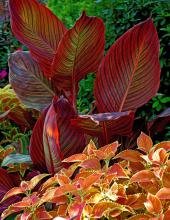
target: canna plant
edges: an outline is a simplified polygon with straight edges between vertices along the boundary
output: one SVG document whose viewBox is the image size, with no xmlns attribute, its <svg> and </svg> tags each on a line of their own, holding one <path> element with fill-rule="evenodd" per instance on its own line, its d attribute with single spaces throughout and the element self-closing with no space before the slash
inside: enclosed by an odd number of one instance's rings
<svg viewBox="0 0 170 220">
<path fill-rule="evenodd" d="M 170 142 L 164 141 L 154 145 L 151 138 L 142 132 L 137 140 L 138 150 L 127 150 L 117 153 L 120 146 L 117 141 L 97 149 L 93 141 L 89 143 L 82 153 L 72 155 L 63 161 L 71 164 L 68 169 L 63 168 L 52 177 L 47 174 L 40 174 L 27 181 L 22 181 L 19 186 L 11 189 L 7 192 L 2 200 L 4 202 L 16 195 L 21 196 L 19 201 L 8 207 L 2 214 L 2 220 L 15 213 L 17 219 L 66 219 L 73 219 L 77 220 L 94 219 L 137 220 L 141 219 L 148 220 L 169 220 L 170 216 L 170 162 L 169 158 Z M 44 178 L 44 182 L 35 190 L 35 186 Z"/>
<path fill-rule="evenodd" d="M 41 111 L 41 115 L 34 128 L 31 138 L 29 149 L 31 158 L 35 166 L 42 171 L 47 171 L 53 174 L 60 170 L 64 166 L 68 166 L 60 161 L 73 154 L 82 152 L 90 136 L 97 138 L 100 147 L 110 143 L 119 138 L 133 135 L 134 114 L 137 108 L 148 102 L 156 93 L 159 87 L 160 79 L 159 50 L 159 42 L 156 30 L 154 26 L 151 18 L 135 26 L 129 30 L 116 41 L 111 47 L 104 57 L 105 29 L 102 19 L 95 17 L 88 17 L 84 11 L 71 30 L 67 30 L 63 23 L 45 6 L 39 3 L 35 0 L 9 0 L 9 5 L 11 24 L 12 30 L 17 39 L 30 50 L 26 52 L 22 51 L 18 51 L 10 55 L 9 62 L 10 73 L 9 76 L 10 83 L 20 100 L 29 107 Z M 95 105 L 96 109 L 91 114 L 81 115 L 77 113 L 76 99 L 79 88 L 78 84 L 80 80 L 84 79 L 88 73 L 96 73 L 94 88 Z"/>
</svg>

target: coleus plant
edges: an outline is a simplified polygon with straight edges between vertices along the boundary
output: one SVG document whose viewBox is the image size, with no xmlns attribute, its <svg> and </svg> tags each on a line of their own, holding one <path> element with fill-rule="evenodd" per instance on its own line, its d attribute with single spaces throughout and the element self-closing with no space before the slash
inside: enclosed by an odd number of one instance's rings
<svg viewBox="0 0 170 220">
<path fill-rule="evenodd" d="M 41 117 L 38 120 L 33 130 L 30 147 L 30 154 L 33 162 L 39 169 L 54 173 L 61 169 L 63 165 L 61 162 L 62 159 L 76 153 L 82 152 L 86 144 L 89 135 L 97 137 L 100 146 L 110 143 L 119 137 L 131 135 L 134 119 L 134 113 L 138 107 L 143 105 L 156 94 L 159 87 L 160 79 L 159 50 L 159 42 L 156 30 L 154 26 L 151 18 L 135 26 L 129 30 L 114 43 L 104 57 L 105 29 L 102 19 L 95 17 L 88 17 L 84 11 L 81 16 L 70 30 L 67 30 L 64 25 L 48 8 L 34 0 L 9 0 L 9 5 L 12 31 L 18 40 L 28 47 L 29 52 L 18 51 L 10 56 L 9 60 L 10 74 L 9 76 L 10 82 L 17 95 L 24 104 L 30 107 L 42 111 Z M 82 115 L 78 115 L 76 107 L 76 98 L 79 87 L 78 82 L 91 72 L 95 72 L 96 76 L 94 90 L 95 103 L 97 108 L 96 114 Z"/>
<path fill-rule="evenodd" d="M 137 140 L 138 150 L 127 150 L 117 153 L 120 146 L 117 141 L 97 149 L 93 141 L 89 143 L 82 153 L 72 155 L 64 160 L 64 162 L 74 163 L 67 169 L 63 168 L 52 177 L 47 174 L 40 174 L 27 181 L 22 181 L 18 187 L 14 187 L 7 192 L 2 200 L 2 203 L 15 195 L 22 196 L 20 201 L 11 205 L 3 213 L 1 217 L 4 219 L 8 216 L 15 213 L 17 220 L 24 219 L 66 219 L 64 220 L 73 219 L 77 220 L 86 219 L 109 219 L 122 220 L 126 219 L 133 220 L 170 220 L 170 162 L 169 157 L 170 145 L 170 141 L 164 141 L 154 145 L 151 138 L 142 132 Z M 44 178 L 48 178 L 36 189 L 33 188 Z"/>
</svg>

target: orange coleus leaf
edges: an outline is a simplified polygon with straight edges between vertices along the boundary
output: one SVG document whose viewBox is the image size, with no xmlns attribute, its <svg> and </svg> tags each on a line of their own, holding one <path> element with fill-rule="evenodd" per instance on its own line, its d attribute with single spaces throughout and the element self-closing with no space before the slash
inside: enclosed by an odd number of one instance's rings
<svg viewBox="0 0 170 220">
<path fill-rule="evenodd" d="M 147 200 L 144 204 L 148 212 L 152 214 L 159 215 L 162 213 L 163 209 L 162 204 L 158 197 L 155 195 L 151 195 L 153 194 L 148 193 L 147 198 Z"/>
<path fill-rule="evenodd" d="M 155 151 L 156 150 L 160 148 L 162 148 L 166 150 L 166 151 L 170 151 L 170 141 L 164 141 L 159 143 L 155 145 L 154 146 Z"/>
<path fill-rule="evenodd" d="M 157 164 L 157 165 L 161 164 L 165 164 L 168 158 L 168 155 L 165 149 L 161 148 L 160 148 L 156 150 L 152 155 L 150 159 L 151 160 L 153 164 Z"/>
<path fill-rule="evenodd" d="M 34 177 L 29 181 L 28 182 L 29 190 L 35 189 L 33 188 L 44 178 L 50 175 L 51 174 L 40 174 Z"/>
<path fill-rule="evenodd" d="M 170 188 L 169 188 L 163 187 L 165 188 L 161 188 L 156 194 L 157 197 L 162 200 L 170 200 Z"/>
<path fill-rule="evenodd" d="M 77 181 L 80 183 L 80 188 L 83 190 L 85 190 L 90 187 L 94 184 L 98 182 L 100 179 L 102 175 L 101 173 L 94 173 L 90 175 L 85 179 L 81 181 L 81 179 Z"/>
<path fill-rule="evenodd" d="M 147 135 L 142 132 L 141 133 L 140 135 L 137 139 L 137 144 L 138 148 L 146 153 L 148 153 L 151 148 L 152 148 L 153 144 L 152 139 Z"/>
<path fill-rule="evenodd" d="M 84 202 L 78 202 L 74 201 L 76 202 L 71 203 L 69 207 L 68 206 L 68 211 L 70 218 L 74 218 L 73 219 L 75 218 L 77 220 L 81 220 L 82 218 L 82 214 L 85 204 Z"/>
<path fill-rule="evenodd" d="M 61 174 L 57 174 L 55 175 L 57 178 L 57 180 L 59 184 L 59 185 L 63 186 L 61 185 L 69 184 L 71 180 L 70 179 L 70 178 L 65 175 Z"/>
<path fill-rule="evenodd" d="M 34 216 L 36 220 L 36 218 L 39 219 L 43 219 L 41 220 L 45 219 L 44 220 L 52 219 L 52 217 L 46 210 L 44 206 L 43 206 L 39 207 L 39 208 L 35 210 L 33 217 L 34 220 Z"/>
<path fill-rule="evenodd" d="M 67 211 L 68 206 L 64 204 L 62 206 L 61 204 L 58 208 L 57 216 L 59 216 L 66 217 Z M 60 220 L 59 218 L 58 220 Z"/>
<path fill-rule="evenodd" d="M 71 193 L 77 190 L 77 188 L 73 185 L 69 184 L 65 184 L 65 185 L 57 187 L 47 191 L 47 192 L 44 193 L 42 197 L 40 202 L 41 204 L 45 202 L 50 202 L 54 200 L 56 198 L 64 195 L 68 193 Z"/>
<path fill-rule="evenodd" d="M 170 207 L 164 214 L 164 220 L 169 220 L 170 218 Z"/>
<path fill-rule="evenodd" d="M 115 157 L 115 154 L 117 150 L 118 147 L 120 146 L 117 141 L 115 142 L 114 142 L 110 144 L 100 148 L 100 151 L 104 152 L 104 158 L 102 159 L 111 159 L 114 155 Z"/>
<path fill-rule="evenodd" d="M 54 176 L 50 178 L 45 182 L 43 184 L 41 187 L 41 191 L 42 191 L 58 183 L 58 177 L 56 176 Z"/>
<path fill-rule="evenodd" d="M 142 155 L 140 152 L 133 150 L 127 150 L 123 151 L 116 155 L 114 158 L 115 159 L 119 158 L 127 160 L 133 162 L 143 162 Z"/>
<path fill-rule="evenodd" d="M 136 193 L 138 194 L 128 195 L 127 194 L 127 199 L 125 203 L 127 205 L 134 209 L 140 209 L 144 208 L 144 203 L 146 200 L 146 196 L 142 193 Z"/>
<path fill-rule="evenodd" d="M 14 187 L 11 189 L 6 193 L 1 201 L 1 203 L 5 200 L 13 196 L 21 194 L 24 194 L 26 192 L 22 189 L 20 188 L 22 187 Z"/>
<path fill-rule="evenodd" d="M 156 179 L 151 179 L 151 181 L 149 182 L 139 182 L 139 186 L 145 190 L 146 191 L 151 193 L 152 194 L 156 194 L 159 190 L 161 186 L 160 185 L 159 181 Z"/>
<path fill-rule="evenodd" d="M 81 162 L 87 159 L 88 157 L 87 158 L 86 154 L 80 153 L 79 154 L 75 154 L 63 160 L 63 162 L 68 162 L 66 163 L 71 162 Z"/>
<path fill-rule="evenodd" d="M 120 178 L 129 178 L 126 173 L 124 169 L 122 168 L 120 164 L 116 163 L 110 167 L 109 168 L 107 172 L 107 174 L 115 174 L 115 177 Z"/>
<path fill-rule="evenodd" d="M 131 183 L 136 182 L 140 183 L 141 182 L 150 182 L 153 180 L 151 179 L 156 179 L 156 178 L 153 172 L 149 170 L 143 170 L 141 171 L 140 171 L 133 175 L 130 180 Z"/>
<path fill-rule="evenodd" d="M 14 207 L 12 205 L 7 208 L 9 209 L 7 209 L 2 213 L 1 218 L 3 220 L 10 215 L 14 213 L 20 212 L 22 209 Z"/>
<path fill-rule="evenodd" d="M 83 153 L 86 153 L 84 154 L 90 155 L 94 154 L 94 151 L 97 150 L 97 147 L 96 147 L 94 142 L 91 140 L 90 140 L 89 144 L 87 146 L 83 151 Z"/>
<path fill-rule="evenodd" d="M 162 182 L 164 187 L 170 188 L 170 165 L 168 166 L 167 167 L 164 171 L 162 177 Z"/>
<path fill-rule="evenodd" d="M 91 159 L 87 159 L 83 161 L 80 165 L 82 167 L 86 169 L 90 169 L 97 170 L 101 169 L 101 165 L 98 159 L 97 158 L 93 158 Z"/>
<path fill-rule="evenodd" d="M 120 204 L 108 201 L 103 201 L 101 202 L 100 202 L 94 205 L 92 212 L 92 217 L 95 218 L 100 218 L 104 216 L 108 211 L 108 210 L 111 211 L 114 209 L 118 209 L 118 211 L 121 206 Z"/>
<path fill-rule="evenodd" d="M 141 162 L 129 162 L 128 168 L 129 166 L 130 170 L 132 170 L 133 173 L 135 173 L 139 171 L 146 169 L 145 168 L 144 164 L 141 163 Z"/>
</svg>

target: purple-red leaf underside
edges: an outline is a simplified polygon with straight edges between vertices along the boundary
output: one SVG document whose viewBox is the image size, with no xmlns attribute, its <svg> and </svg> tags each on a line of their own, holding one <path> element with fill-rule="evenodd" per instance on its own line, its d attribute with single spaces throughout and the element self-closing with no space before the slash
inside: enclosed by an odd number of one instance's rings
<svg viewBox="0 0 170 220">
<path fill-rule="evenodd" d="M 123 111 L 134 110 L 146 103 L 155 95 L 159 87 L 160 79 L 159 51 L 159 42 L 156 30 L 151 19 L 148 19 L 130 29 L 115 42 L 108 52 L 99 68 L 95 82 L 94 95 L 95 95 L 96 103 L 99 112 L 117 112 Z"/>
<path fill-rule="evenodd" d="M 30 51 L 33 58 L 39 63 L 45 74 L 45 75 L 50 76 L 51 74 L 50 70 L 52 61 L 59 43 L 64 34 L 66 29 L 60 20 L 45 6 L 39 3 L 35 0 L 9 0 L 9 4 L 11 23 L 12 30 L 17 39 L 22 43 L 28 47 Z"/>
</svg>

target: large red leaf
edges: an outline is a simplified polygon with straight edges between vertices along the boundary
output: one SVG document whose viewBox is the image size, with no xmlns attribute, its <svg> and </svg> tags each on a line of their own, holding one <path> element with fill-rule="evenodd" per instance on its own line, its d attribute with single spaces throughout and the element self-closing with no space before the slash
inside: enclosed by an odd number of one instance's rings
<svg viewBox="0 0 170 220">
<path fill-rule="evenodd" d="M 146 103 L 155 95 L 159 87 L 160 79 L 159 51 L 159 43 L 157 33 L 155 28 L 151 19 L 149 19 L 130 29 L 115 42 L 108 52 L 106 56 L 103 60 L 98 72 L 95 83 L 94 93 L 96 100 L 97 107 L 100 112 L 112 112 L 134 110 Z"/>
<path fill-rule="evenodd" d="M 85 139 L 84 134 L 80 129 L 76 129 L 75 127 L 71 125 L 70 121 L 74 116 L 75 118 L 75 112 L 73 108 L 68 101 L 68 100 L 63 97 L 62 97 L 57 100 L 57 98 L 54 98 L 52 103 L 47 113 L 44 124 L 43 137 L 43 141 L 45 157 L 46 164 L 48 171 L 52 173 L 57 172 L 60 168 L 61 170 L 61 162 L 64 157 L 67 157 L 75 153 L 79 153 L 80 152 L 84 149 L 85 145 Z"/>
<path fill-rule="evenodd" d="M 93 136 L 104 136 L 108 143 L 110 142 L 112 137 L 115 135 L 129 135 L 131 132 L 133 124 L 134 114 L 133 112 L 114 112 L 112 113 L 104 113 L 89 115 L 79 115 L 76 119 L 72 119 L 71 122 L 74 126 L 79 127 L 86 133 Z"/>
<path fill-rule="evenodd" d="M 37 121 L 35 125 L 31 136 L 29 150 L 31 158 L 35 166 L 40 170 L 45 172 L 46 171 L 46 167 L 44 151 L 43 140 L 43 130 L 45 118 L 46 114 L 48 110 L 48 108 L 47 107 L 42 113 L 40 117 Z"/>
<path fill-rule="evenodd" d="M 87 17 L 84 11 L 82 15 L 71 30 L 69 30 L 64 36 L 60 43 L 55 56 L 52 66 L 52 73 L 57 84 L 61 88 L 67 90 L 72 90 L 73 95 L 74 97 L 78 89 L 78 82 L 85 77 L 87 73 L 92 72 L 96 72 L 103 56 L 104 50 L 104 34 L 105 30 L 102 20 L 96 17 Z"/>
<path fill-rule="evenodd" d="M 49 105 L 55 93 L 54 92 L 52 88 L 51 81 L 47 80 L 43 75 L 43 74 L 38 64 L 34 61 L 32 59 L 29 53 L 27 52 L 17 51 L 19 52 L 13 53 L 10 57 L 9 62 L 10 72 L 9 79 L 12 86 L 12 87 L 21 101 L 26 105 L 31 108 L 34 108 L 40 110 Z"/>
<path fill-rule="evenodd" d="M 48 8 L 34 0 L 10 0 L 9 3 L 12 30 L 17 39 L 22 43 L 28 47 L 31 52 L 33 58 L 40 64 L 46 75 L 51 76 L 50 68 L 55 52 L 62 37 L 66 29 L 62 23 Z"/>
</svg>

